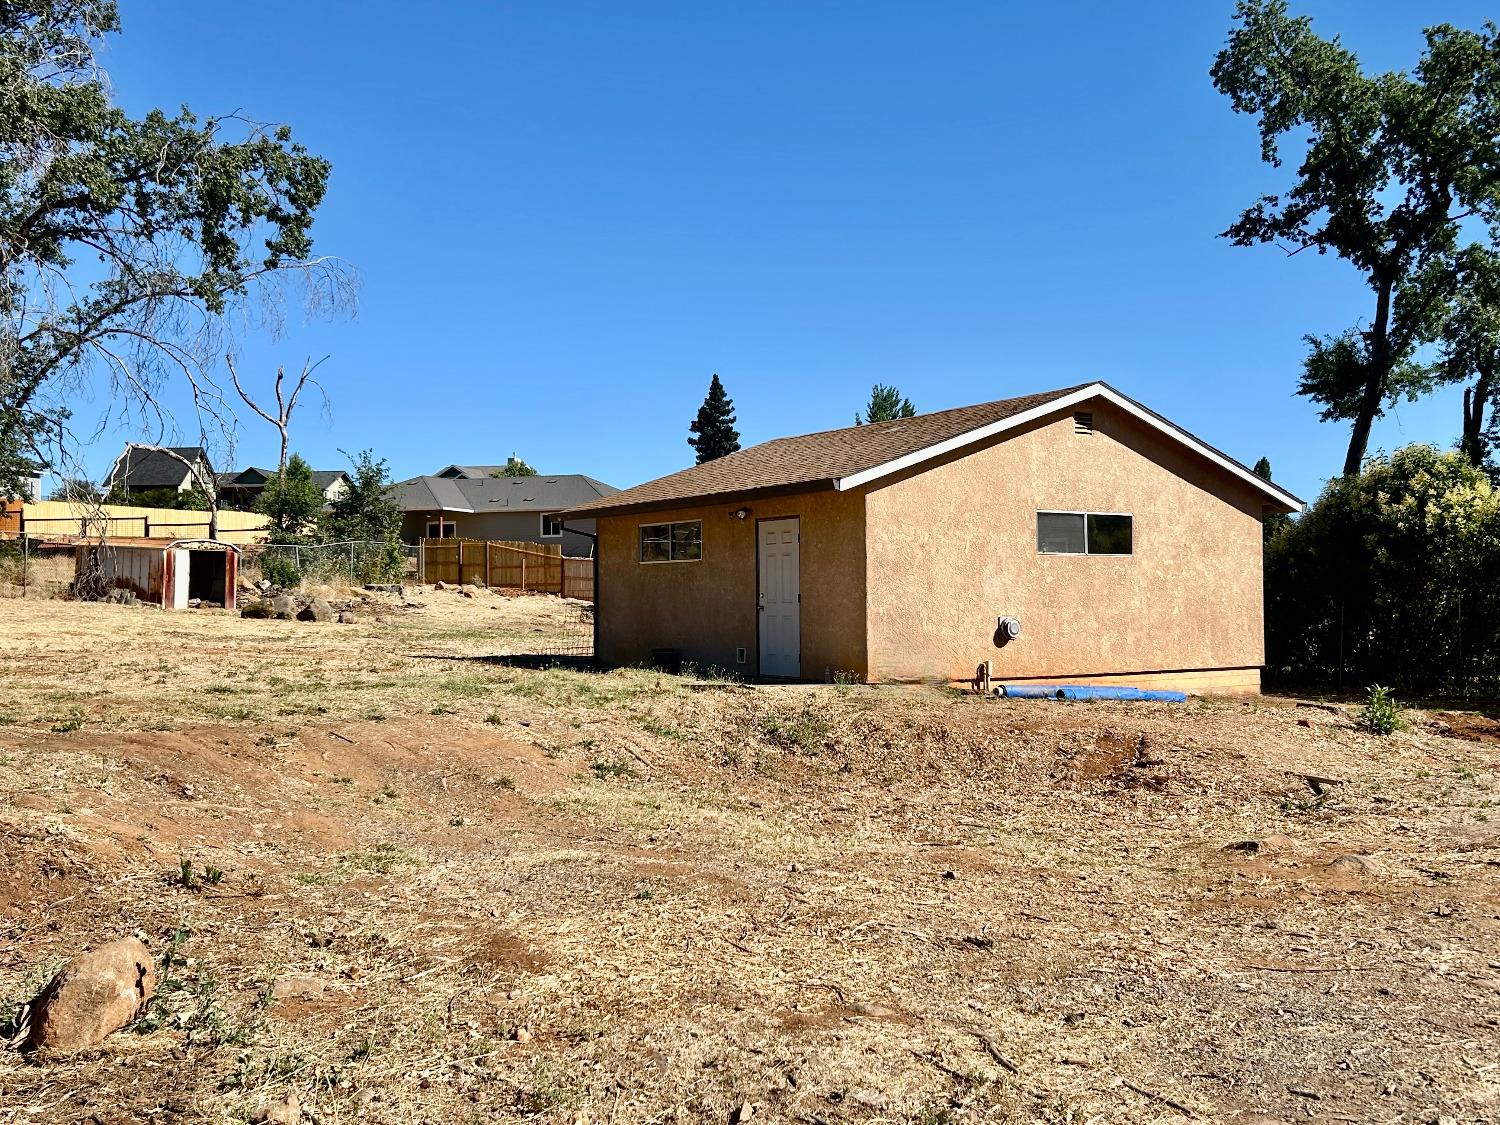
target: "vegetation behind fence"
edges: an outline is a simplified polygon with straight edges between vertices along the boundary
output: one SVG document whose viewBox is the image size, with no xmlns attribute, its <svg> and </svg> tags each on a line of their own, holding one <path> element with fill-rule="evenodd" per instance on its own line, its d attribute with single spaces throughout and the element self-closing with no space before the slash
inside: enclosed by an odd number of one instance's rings
<svg viewBox="0 0 1500 1125">
<path fill-rule="evenodd" d="M 413 549 L 378 541 L 345 541 L 340 542 L 305 544 L 259 544 L 244 551 L 242 555 L 242 573 L 252 568 L 275 585 L 290 587 L 306 580 L 334 581 L 342 580 L 352 585 L 368 582 L 396 581 L 405 577 Z"/>
</svg>

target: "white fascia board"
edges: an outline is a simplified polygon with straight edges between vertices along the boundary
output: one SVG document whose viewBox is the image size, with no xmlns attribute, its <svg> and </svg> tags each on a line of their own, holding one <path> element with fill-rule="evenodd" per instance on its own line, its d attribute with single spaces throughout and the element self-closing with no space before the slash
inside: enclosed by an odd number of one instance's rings
<svg viewBox="0 0 1500 1125">
<path fill-rule="evenodd" d="M 1303 504 L 1298 498 L 1226 457 L 1197 439 L 1153 414 L 1103 383 L 1094 383 L 1024 411 L 905 455 L 891 461 L 834 480 L 835 488 L 842 491 L 857 487 L 1025 425 L 1044 417 L 1096 398 L 1102 398 L 1123 410 L 1148 426 L 1186 446 L 1236 477 L 1296 512 L 1303 510 Z"/>
</svg>

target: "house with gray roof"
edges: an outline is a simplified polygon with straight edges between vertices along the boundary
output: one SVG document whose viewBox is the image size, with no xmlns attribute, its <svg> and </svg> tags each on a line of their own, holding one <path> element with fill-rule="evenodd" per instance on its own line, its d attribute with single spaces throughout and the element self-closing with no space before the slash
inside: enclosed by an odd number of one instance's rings
<svg viewBox="0 0 1500 1125">
<path fill-rule="evenodd" d="M 394 485 L 394 495 L 403 512 L 402 539 L 412 545 L 422 538 L 461 538 L 561 544 L 565 557 L 591 557 L 595 527 L 593 519 L 561 520 L 560 511 L 614 494 L 618 489 L 583 474 L 564 474 L 525 476 L 491 476 L 505 466 L 450 466 L 441 473 L 413 478 Z M 453 469 L 474 470 L 476 475 L 449 473 Z"/>
<path fill-rule="evenodd" d="M 276 474 L 276 470 L 251 466 L 241 471 L 216 474 L 220 501 L 225 506 L 247 511 L 253 509 L 270 477 Z M 343 470 L 312 470 L 312 481 L 323 497 L 325 509 L 348 492 L 350 485 L 349 475 Z"/>
<path fill-rule="evenodd" d="M 119 490 L 127 495 L 165 490 L 176 492 L 190 492 L 201 479 L 213 479 L 214 475 L 207 451 L 202 447 L 164 447 L 160 449 L 130 443 L 116 460 L 104 482 L 105 492 Z"/>
</svg>

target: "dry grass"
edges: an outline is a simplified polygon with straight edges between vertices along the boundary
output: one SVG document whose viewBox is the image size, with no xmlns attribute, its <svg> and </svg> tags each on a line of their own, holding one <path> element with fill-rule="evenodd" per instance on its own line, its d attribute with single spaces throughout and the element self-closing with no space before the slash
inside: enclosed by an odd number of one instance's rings
<svg viewBox="0 0 1500 1125">
<path fill-rule="evenodd" d="M 75 557 L 72 548 L 41 547 L 33 544 L 27 557 L 23 559 L 19 542 L 0 540 L 0 598 L 32 597 L 49 598 L 61 596 L 70 588 L 75 576 Z"/>
<path fill-rule="evenodd" d="M 1003 703 L 924 689 L 751 688 L 634 671 L 526 670 L 483 658 L 534 647 L 565 619 L 556 600 L 424 593 L 421 608 L 375 607 L 355 626 L 317 626 L 95 605 L 0 602 L 0 848 L 0 998 L 21 999 L 82 945 L 141 929 L 164 960 L 170 981 L 141 1026 L 88 1053 L 47 1060 L 0 1054 L 0 1121 L 238 1121 L 292 1089 L 325 1121 L 724 1121 L 746 1101 L 758 1120 L 1086 1122 L 1493 1119 L 1500 1083 L 1500 829 L 1494 820 L 1500 724 L 1425 715 L 1388 740 L 1360 733 L 1349 717 L 1272 700 L 1163 706 Z M 182 885 L 181 860 L 225 872 L 218 884 Z M 1281 834 L 1287 839 L 1251 855 L 1224 845 Z M 1317 799 L 1302 773 L 1344 780 Z"/>
</svg>

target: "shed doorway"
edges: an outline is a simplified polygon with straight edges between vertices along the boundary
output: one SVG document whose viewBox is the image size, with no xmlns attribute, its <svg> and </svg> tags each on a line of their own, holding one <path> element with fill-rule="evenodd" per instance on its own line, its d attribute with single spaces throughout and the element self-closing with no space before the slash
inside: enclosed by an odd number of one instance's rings
<svg viewBox="0 0 1500 1125">
<path fill-rule="evenodd" d="M 801 675 L 800 650 L 800 520 L 795 518 L 765 520 L 758 522 L 758 551 L 759 673 L 765 676 L 797 678 Z"/>
<path fill-rule="evenodd" d="M 188 600 L 197 599 L 201 602 L 224 607 L 229 552 L 221 550 L 188 550 Z"/>
</svg>

